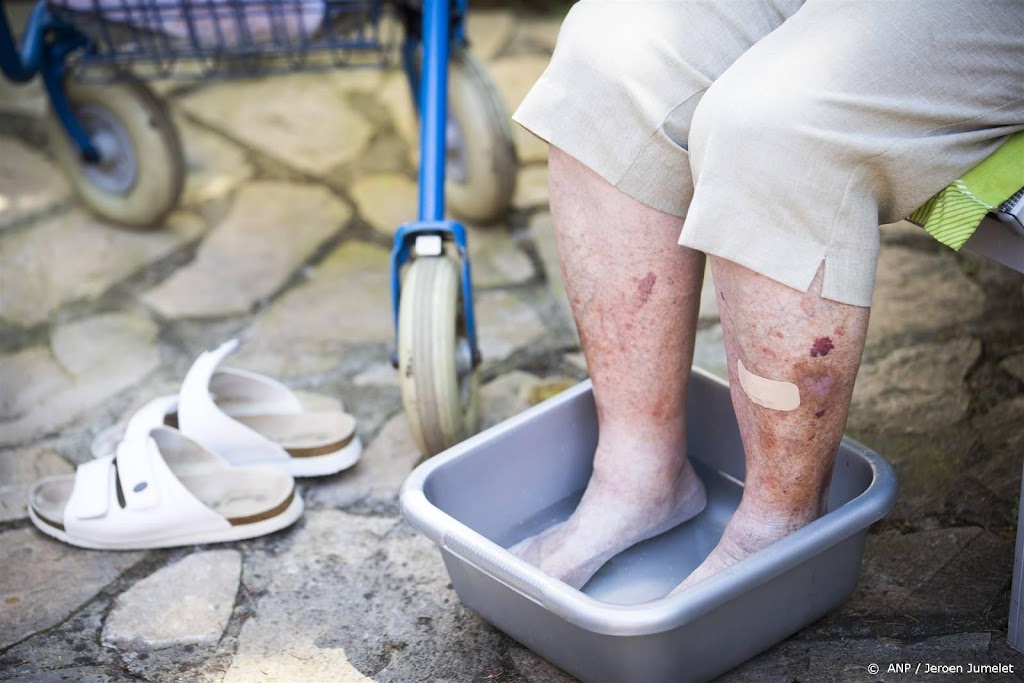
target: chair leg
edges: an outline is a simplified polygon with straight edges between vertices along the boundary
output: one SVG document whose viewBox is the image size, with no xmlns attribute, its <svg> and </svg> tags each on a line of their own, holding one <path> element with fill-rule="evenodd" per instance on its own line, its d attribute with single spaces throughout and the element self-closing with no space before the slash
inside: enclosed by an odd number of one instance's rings
<svg viewBox="0 0 1024 683">
<path fill-rule="evenodd" d="M 1022 481 L 1021 496 L 1019 505 L 1018 526 L 1013 572 L 1011 599 L 1009 610 L 1008 639 L 1010 646 L 1024 654 L 1024 481 Z"/>
</svg>

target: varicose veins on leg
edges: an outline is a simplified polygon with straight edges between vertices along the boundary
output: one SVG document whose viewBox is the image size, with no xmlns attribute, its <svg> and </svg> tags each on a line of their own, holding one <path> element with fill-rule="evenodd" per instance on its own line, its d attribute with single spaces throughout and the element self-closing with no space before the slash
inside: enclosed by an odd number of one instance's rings
<svg viewBox="0 0 1024 683">
<path fill-rule="evenodd" d="M 511 551 L 573 587 L 582 587 L 604 562 L 628 547 L 689 519 L 704 509 L 706 493 L 685 456 L 685 402 L 704 261 L 701 253 L 674 246 L 682 220 L 642 205 L 555 147 L 550 156 L 552 210 L 564 277 L 594 387 L 600 432 L 592 475 L 579 506 L 567 521 L 518 544 Z M 822 270 L 805 294 L 717 257 L 713 264 L 730 372 L 731 391 L 746 455 L 746 481 L 742 501 L 713 552 L 675 591 L 691 586 L 823 515 L 835 456 L 845 424 L 866 333 L 869 310 L 821 298 Z"/>
<path fill-rule="evenodd" d="M 662 532 L 698 514 L 706 504 L 703 486 L 686 458 L 684 412 L 704 264 L 703 254 L 675 245 L 683 219 L 651 209 L 624 194 L 567 154 L 552 146 L 550 155 L 551 205 L 563 275 L 593 384 L 600 428 L 593 473 L 578 508 L 567 521 L 517 545 L 511 550 L 552 576 L 578 588 L 583 586 L 605 561 L 635 543 Z"/>
<path fill-rule="evenodd" d="M 691 586 L 824 515 L 833 467 L 848 415 L 855 378 L 861 360 L 870 309 L 830 301 L 820 296 L 824 266 L 819 271 L 806 294 L 790 288 L 729 261 L 711 258 L 730 371 L 731 392 L 745 450 L 746 474 L 742 500 L 714 551 L 675 591 Z"/>
</svg>

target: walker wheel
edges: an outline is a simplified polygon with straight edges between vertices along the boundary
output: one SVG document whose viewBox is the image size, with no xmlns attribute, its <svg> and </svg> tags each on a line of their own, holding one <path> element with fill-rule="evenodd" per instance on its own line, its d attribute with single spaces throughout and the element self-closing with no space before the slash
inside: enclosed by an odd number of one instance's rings
<svg viewBox="0 0 1024 683">
<path fill-rule="evenodd" d="M 446 136 L 447 157 L 446 174 L 446 198 L 452 213 L 466 221 L 481 224 L 493 223 L 508 211 L 515 190 L 517 160 L 509 114 L 500 94 L 485 67 L 474 55 L 461 46 L 453 45 L 450 56 L 449 97 L 450 112 Z"/>
<path fill-rule="evenodd" d="M 477 428 L 478 378 L 466 332 L 459 272 L 454 261 L 444 256 L 416 258 L 408 269 L 402 287 L 399 305 L 398 353 L 403 405 L 415 441 L 425 455 L 434 455 L 473 434 Z"/>
<path fill-rule="evenodd" d="M 109 75 L 117 81 L 99 83 L 65 82 L 66 94 L 75 114 L 100 152 L 100 162 L 91 163 L 83 160 L 77 147 L 51 109 L 47 122 L 49 137 L 56 158 L 82 202 L 99 217 L 132 227 L 156 227 L 177 202 L 184 184 L 185 164 L 178 135 L 164 104 L 148 87 L 130 75 L 110 70 Z"/>
</svg>

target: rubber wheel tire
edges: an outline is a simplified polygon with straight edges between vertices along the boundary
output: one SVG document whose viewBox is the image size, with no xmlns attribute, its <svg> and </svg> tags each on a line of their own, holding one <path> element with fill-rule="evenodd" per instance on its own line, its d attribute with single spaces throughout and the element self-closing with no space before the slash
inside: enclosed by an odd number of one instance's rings
<svg viewBox="0 0 1024 683">
<path fill-rule="evenodd" d="M 448 93 L 450 113 L 461 133 L 462 143 L 457 151 L 449 150 L 446 184 L 446 199 L 452 213 L 464 221 L 482 225 L 496 222 L 507 213 L 515 191 L 518 164 L 510 118 L 500 93 L 482 63 L 471 53 L 461 46 L 453 45 L 450 57 Z M 453 164 L 464 166 L 460 177 Z"/>
<path fill-rule="evenodd" d="M 55 157 L 81 201 L 97 216 L 127 226 L 139 228 L 159 227 L 166 216 L 176 205 L 183 189 L 185 177 L 185 162 L 179 137 L 163 101 L 141 82 L 126 73 L 110 71 L 111 82 L 84 83 L 68 80 L 65 85 L 67 97 L 75 114 L 92 137 L 96 140 L 96 120 L 104 127 L 107 141 L 113 140 L 116 146 L 115 157 L 126 163 L 127 171 L 107 171 L 103 165 L 90 164 L 81 159 L 79 150 L 51 109 L 47 118 L 48 135 Z M 112 180 L 115 188 L 96 179 L 119 177 Z"/>
<path fill-rule="evenodd" d="M 455 263 L 447 257 L 422 257 L 413 261 L 404 278 L 399 305 L 398 354 L 403 406 L 415 441 L 424 455 L 435 455 L 473 434 L 477 427 L 479 378 L 475 369 L 460 377 L 457 370 L 456 349 L 458 337 L 465 338 L 465 331 L 459 271 Z"/>
</svg>

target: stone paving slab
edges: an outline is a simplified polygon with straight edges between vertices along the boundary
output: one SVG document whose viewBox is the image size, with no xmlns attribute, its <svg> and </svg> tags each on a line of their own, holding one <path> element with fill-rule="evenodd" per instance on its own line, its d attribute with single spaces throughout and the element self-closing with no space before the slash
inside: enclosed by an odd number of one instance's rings
<svg viewBox="0 0 1024 683">
<path fill-rule="evenodd" d="M 45 445 L 35 445 L 28 447 L 0 451 L 0 522 L 8 522 L 26 518 L 28 493 L 32 485 L 44 477 L 74 474 L 74 468 L 70 463 Z"/>
<path fill-rule="evenodd" d="M 5 679 L 14 683 L 68 683 L 72 681 L 76 683 L 112 683 L 118 681 L 134 680 L 127 674 L 116 674 L 106 667 L 84 667 L 74 666 L 55 670 L 36 672 L 13 678 Z"/>
<path fill-rule="evenodd" d="M 391 125 L 408 147 L 410 151 L 409 163 L 411 168 L 417 163 L 418 151 L 419 124 L 411 93 L 406 76 L 398 70 L 393 70 L 388 73 L 383 84 L 375 94 L 376 99 L 388 112 Z"/>
<path fill-rule="evenodd" d="M 981 553 L 987 545 L 999 540 L 979 527 L 964 527 L 951 529 L 933 529 L 911 534 L 889 531 L 870 537 L 863 568 L 867 578 L 860 582 L 856 593 L 847 609 L 851 611 L 870 610 L 873 619 L 893 618 L 909 613 L 921 620 L 929 613 L 942 612 L 948 605 L 935 601 L 930 585 L 947 577 L 958 575 L 964 563 L 973 563 L 972 556 L 980 555 L 989 561 L 996 558 L 990 553 Z M 1004 565 L 998 568 L 998 575 L 989 581 L 978 581 L 974 588 L 966 597 L 986 603 L 998 597 L 992 592 L 1003 588 L 1009 567 Z M 1001 550 L 1005 552 L 1006 539 Z"/>
<path fill-rule="evenodd" d="M 531 405 L 530 396 L 531 389 L 537 386 L 540 380 L 535 374 L 519 371 L 515 371 L 499 377 L 483 386 L 481 390 L 481 430 L 495 425 L 525 410 Z"/>
<path fill-rule="evenodd" d="M 1022 381 L 1024 381 L 1024 354 L 1008 357 L 1000 363 L 1000 367 L 1013 376 Z"/>
<path fill-rule="evenodd" d="M 469 680 L 498 661 L 494 647 L 501 637 L 456 603 L 436 547 L 420 535 L 395 520 L 351 515 L 335 510 L 310 511 L 290 539 L 287 551 L 249 560 L 246 576 L 247 590 L 266 591 L 255 606 L 257 616 L 247 621 L 240 632 L 238 651 L 224 681 L 252 681 L 259 671 L 279 680 L 406 681 Z M 458 651 L 458 658 L 446 655 Z"/>
<path fill-rule="evenodd" d="M 524 165 L 518 173 L 516 191 L 513 200 L 513 207 L 523 210 L 536 209 L 546 209 L 548 204 L 549 190 L 549 183 L 546 163 L 542 165 L 536 164 L 534 165 Z"/>
<path fill-rule="evenodd" d="M 241 574 L 242 558 L 238 550 L 226 549 L 193 553 L 175 563 L 157 570 L 117 597 L 104 625 L 102 641 L 105 646 L 121 649 L 154 650 L 174 645 L 212 645 L 220 639 L 232 613 Z"/>
<path fill-rule="evenodd" d="M 361 508 L 394 507 L 397 503 L 398 493 L 403 482 L 422 457 L 415 444 L 404 415 L 395 415 L 384 424 L 373 441 L 365 450 L 360 460 L 354 467 L 311 488 L 307 496 L 308 504 L 320 507 L 346 508 L 357 505 Z"/>
<path fill-rule="evenodd" d="M 950 250 L 928 253 L 898 246 L 889 246 L 880 252 L 876 282 L 876 288 L 868 334 L 868 344 L 872 345 L 897 332 L 904 334 L 932 331 L 947 326 L 952 327 L 961 325 L 977 316 L 982 310 L 984 295 L 980 287 L 967 277 Z"/>
<path fill-rule="evenodd" d="M 526 648 L 517 644 L 510 648 L 510 655 L 517 671 L 527 683 L 573 683 L 578 680 Z"/>
<path fill-rule="evenodd" d="M 975 418 L 972 423 L 992 456 L 982 467 L 979 476 L 994 493 L 1008 500 L 1013 500 L 1018 493 L 1019 487 L 1015 489 L 1022 465 L 1020 455 L 1024 450 L 1024 432 L 1021 428 L 1021 416 L 1024 416 L 1024 398 L 1019 397 L 1001 404 L 988 412 Z"/>
<path fill-rule="evenodd" d="M 141 553 L 89 551 L 72 547 L 46 537 L 32 529 L 17 529 L 0 532 L 0 548 L 4 548 L 0 577 L 0 648 L 5 648 L 33 634 L 58 624 L 84 603 L 93 599 L 98 592 L 141 558 Z"/>
<path fill-rule="evenodd" d="M 166 227 L 152 232 L 130 231 L 105 224 L 76 208 L 63 214 L 44 219 L 32 229 L 0 236 L 0 260 L 5 266 L 0 272 L 0 320 L 24 326 L 42 323 L 61 306 L 77 301 L 95 299 L 115 284 L 182 247 L 202 234 L 203 226 L 196 216 L 183 212 L 173 213 Z"/>
<path fill-rule="evenodd" d="M 471 229 L 468 237 L 470 261 L 472 267 L 473 285 L 476 290 L 499 287 L 505 287 L 523 284 L 537 275 L 533 264 L 525 252 L 521 235 L 512 234 L 499 227 Z"/>
<path fill-rule="evenodd" d="M 554 229 L 548 212 L 539 212 L 532 217 L 529 227 L 530 233 L 535 243 L 544 268 L 545 275 L 550 290 L 555 295 L 559 313 L 566 321 L 572 321 L 573 317 L 559 263 Z"/>
<path fill-rule="evenodd" d="M 187 174 L 181 204 L 187 206 L 199 204 L 227 195 L 253 176 L 255 169 L 248 159 L 245 149 L 231 142 L 222 136 L 178 117 L 175 122 L 183 143 Z"/>
<path fill-rule="evenodd" d="M 50 339 L 50 349 L 40 346 L 29 348 L 0 358 L 0 385 L 8 389 L 0 402 L 0 445 L 18 444 L 47 434 L 65 425 L 119 392 L 140 381 L 159 366 L 159 353 L 155 345 L 157 328 L 149 319 L 130 314 L 112 313 L 71 322 L 55 327 Z"/>
<path fill-rule="evenodd" d="M 964 383 L 967 372 L 978 359 L 981 349 L 979 342 L 973 339 L 958 339 L 943 343 L 922 345 L 900 349 L 878 362 L 863 367 L 854 390 L 854 401 L 857 408 L 855 423 L 870 423 L 889 422 L 886 418 L 898 410 L 903 416 L 903 424 L 892 424 L 893 429 L 921 433 L 927 433 L 956 422 L 966 416 L 970 401 L 968 390 Z M 941 372 L 928 372 L 935 367 L 943 368 Z"/>
<path fill-rule="evenodd" d="M 192 116 L 300 171 L 314 175 L 323 175 L 342 163 L 353 161 L 366 149 L 373 130 L 370 123 L 351 105 L 338 83 L 315 74 L 295 74 L 237 82 L 228 87 L 216 83 L 179 101 L 181 105 Z"/>
<path fill-rule="evenodd" d="M 941 636 L 914 643 L 905 643 L 883 639 L 845 640 L 841 642 L 811 643 L 800 641 L 789 641 L 770 653 L 751 660 L 750 665 L 726 674 L 716 680 L 722 683 L 731 683 L 743 681 L 804 680 L 826 683 L 851 682 L 865 683 L 878 681 L 889 682 L 921 680 L 912 671 L 903 674 L 889 673 L 888 666 L 907 663 L 958 664 L 966 666 L 968 662 L 987 663 L 992 661 L 993 639 L 990 633 L 975 633 L 952 636 Z M 954 673 L 947 675 L 928 675 L 926 680 L 950 683 L 973 679 L 969 676 Z M 871 675 L 867 667 L 872 664 L 880 665 L 882 673 Z M 977 678 L 973 680 L 1000 680 L 1000 678 Z"/>
<path fill-rule="evenodd" d="M 250 340 L 240 352 L 238 359 L 248 361 L 254 368 L 274 376 L 323 372 L 336 366 L 339 358 L 350 346 L 362 343 L 389 341 L 393 336 L 388 267 L 389 252 L 380 246 L 349 240 L 334 250 L 319 264 L 308 272 L 305 279 L 274 302 L 249 330 Z"/>
<path fill-rule="evenodd" d="M 547 331 L 536 311 L 512 293 L 504 291 L 489 291 L 480 293 L 476 298 L 476 311 L 480 349 L 485 358 L 492 360 L 504 359 L 514 351 L 538 340 Z"/>
<path fill-rule="evenodd" d="M 482 10 L 469 13 L 466 22 L 466 34 L 470 40 L 470 48 L 477 57 L 486 60 L 494 59 L 506 48 L 513 37 L 517 24 L 512 12 L 497 10 Z"/>
<path fill-rule="evenodd" d="M 417 183 L 412 178 L 395 173 L 359 177 L 352 185 L 350 191 L 360 216 L 381 234 L 391 237 L 400 225 L 417 219 L 418 194 Z"/>
<path fill-rule="evenodd" d="M 0 229 L 25 218 L 52 209 L 57 205 L 70 199 L 71 191 L 56 165 L 41 154 L 15 139 L 0 135 Z M 4 95 L 0 91 L 0 102 Z"/>
<path fill-rule="evenodd" d="M 41 117 L 45 114 L 47 107 L 47 99 L 42 84 L 40 80 L 34 80 L 26 84 L 17 84 L 4 79 L 0 79 L 0 112 L 13 113 Z"/>
<path fill-rule="evenodd" d="M 172 318 L 221 316 L 248 312 L 256 304 L 277 291 L 322 243 L 343 227 L 352 214 L 348 206 L 325 189 L 281 182 L 264 182 L 247 184 L 237 194 L 231 211 L 222 223 L 212 230 L 199 249 L 193 262 L 146 294 L 145 301 L 163 316 Z"/>
<path fill-rule="evenodd" d="M 526 16 L 521 18 L 519 28 L 525 45 L 539 52 L 550 54 L 554 49 L 561 26 L 561 21 L 548 18 L 541 18 Z"/>
</svg>

